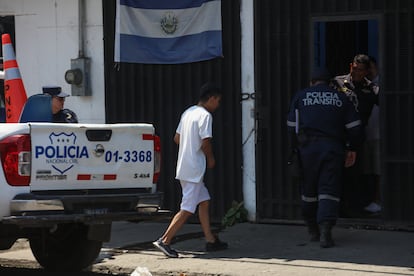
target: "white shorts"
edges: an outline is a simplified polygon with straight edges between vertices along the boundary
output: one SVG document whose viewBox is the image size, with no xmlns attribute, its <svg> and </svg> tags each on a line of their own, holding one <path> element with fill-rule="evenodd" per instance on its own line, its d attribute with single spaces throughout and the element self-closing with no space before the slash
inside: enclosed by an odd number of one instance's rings
<svg viewBox="0 0 414 276">
<path fill-rule="evenodd" d="M 206 187 L 205 186 L 204 182 L 196 183 L 185 181 L 180 180 L 180 182 L 182 189 L 182 199 L 180 207 L 181 210 L 184 210 L 194 214 L 198 204 L 204 201 L 210 200 L 210 195 Z"/>
</svg>

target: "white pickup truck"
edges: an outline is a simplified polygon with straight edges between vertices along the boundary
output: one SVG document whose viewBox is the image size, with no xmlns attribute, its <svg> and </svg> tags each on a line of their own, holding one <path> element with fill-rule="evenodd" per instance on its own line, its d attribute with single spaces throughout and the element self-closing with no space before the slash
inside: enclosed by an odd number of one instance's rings
<svg viewBox="0 0 414 276">
<path fill-rule="evenodd" d="M 168 217 L 170 213 L 161 209 L 162 193 L 156 192 L 156 184 L 160 169 L 160 140 L 151 124 L 57 124 L 41 122 L 27 123 L 0 123 L 0 249 L 9 249 L 18 238 L 27 238 L 36 260 L 45 268 L 51 270 L 72 271 L 80 270 L 92 264 L 98 255 L 104 241 L 110 241 L 111 222 L 122 220 L 130 221 L 153 220 Z"/>
</svg>

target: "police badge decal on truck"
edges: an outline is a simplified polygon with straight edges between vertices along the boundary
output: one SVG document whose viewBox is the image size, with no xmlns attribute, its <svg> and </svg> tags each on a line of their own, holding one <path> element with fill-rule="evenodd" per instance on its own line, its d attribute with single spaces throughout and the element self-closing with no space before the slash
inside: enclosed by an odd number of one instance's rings
<svg viewBox="0 0 414 276">
<path fill-rule="evenodd" d="M 45 180 L 54 178 L 61 179 L 66 179 L 66 175 L 63 174 L 72 168 L 73 168 L 74 164 L 77 164 L 79 158 L 89 158 L 88 152 L 86 146 L 81 147 L 81 146 L 76 145 L 76 135 L 73 133 L 68 134 L 63 132 L 58 134 L 53 132 L 49 135 L 50 145 L 45 146 L 41 145 L 36 146 L 34 150 L 36 162 L 41 163 L 43 158 L 45 164 L 51 165 L 52 168 L 57 171 L 61 175 L 52 175 L 51 174 L 52 178 L 44 175 L 45 170 L 40 170 L 36 172 L 36 178 L 41 178 Z"/>
</svg>

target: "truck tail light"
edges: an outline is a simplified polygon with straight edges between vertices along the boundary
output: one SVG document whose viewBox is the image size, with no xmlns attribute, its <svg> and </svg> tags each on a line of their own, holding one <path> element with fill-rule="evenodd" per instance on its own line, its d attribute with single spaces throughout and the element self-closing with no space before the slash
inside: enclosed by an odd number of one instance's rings
<svg viewBox="0 0 414 276">
<path fill-rule="evenodd" d="M 0 141 L 0 152 L 3 171 L 8 184 L 12 186 L 29 186 L 30 181 L 31 169 L 31 144 L 30 135 L 16 135 L 10 136 Z"/>
<path fill-rule="evenodd" d="M 161 169 L 161 144 L 160 137 L 156 135 L 148 134 L 143 134 L 143 140 L 153 140 L 154 144 L 154 167 L 153 182 L 155 185 L 158 181 Z"/>
<path fill-rule="evenodd" d="M 160 137 L 156 135 L 154 135 L 154 168 L 153 183 L 157 183 L 158 181 L 161 170 L 161 144 Z"/>
</svg>

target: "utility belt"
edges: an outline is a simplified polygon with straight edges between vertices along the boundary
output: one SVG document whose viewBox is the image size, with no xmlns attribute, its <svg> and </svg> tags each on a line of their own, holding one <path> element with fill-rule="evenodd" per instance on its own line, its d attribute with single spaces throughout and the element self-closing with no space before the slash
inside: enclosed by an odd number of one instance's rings
<svg viewBox="0 0 414 276">
<path fill-rule="evenodd" d="M 337 138 L 324 135 L 320 134 L 311 134 L 303 132 L 300 131 L 297 137 L 298 143 L 299 146 L 314 142 L 322 141 L 339 143 L 343 144 L 344 143 Z"/>
</svg>

